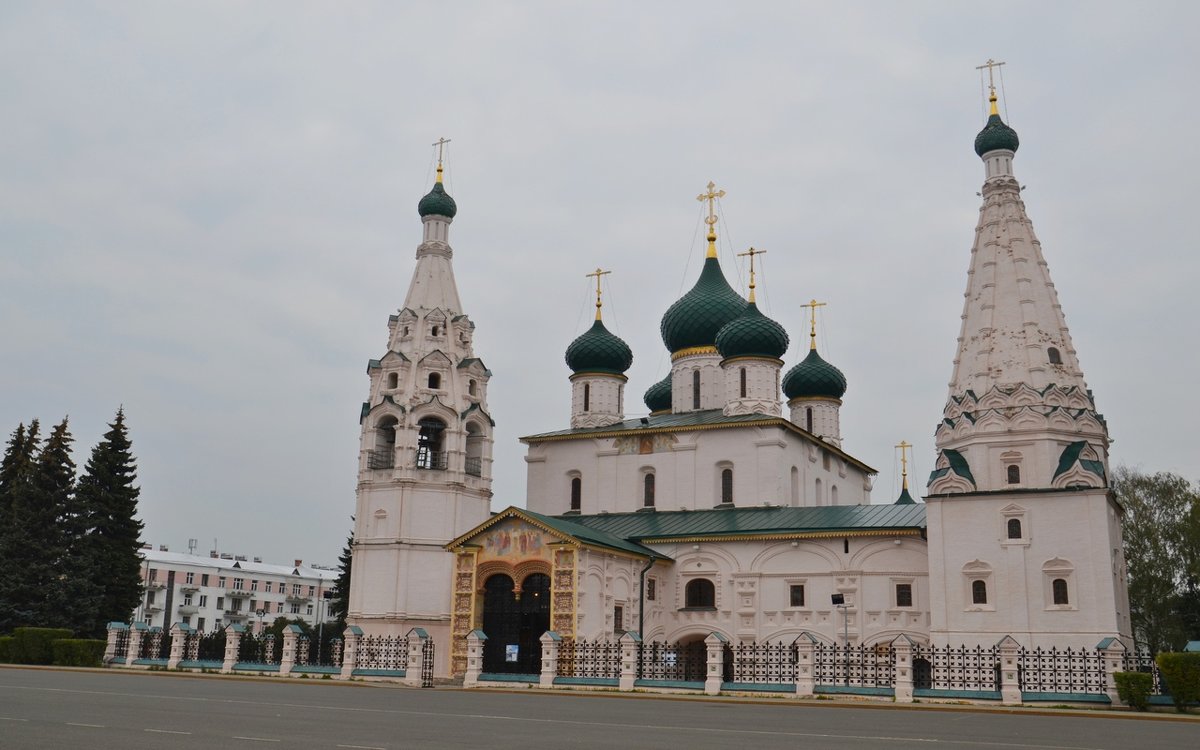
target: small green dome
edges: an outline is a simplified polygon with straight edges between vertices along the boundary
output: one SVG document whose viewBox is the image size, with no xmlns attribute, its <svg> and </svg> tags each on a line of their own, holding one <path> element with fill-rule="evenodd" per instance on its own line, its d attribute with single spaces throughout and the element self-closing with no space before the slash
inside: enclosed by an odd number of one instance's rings
<svg viewBox="0 0 1200 750">
<path fill-rule="evenodd" d="M 687 348 L 714 345 L 717 334 L 723 326 L 739 316 L 748 304 L 727 282 L 716 258 L 707 258 L 696 285 L 669 308 L 661 320 L 660 330 L 664 343 L 669 351 L 673 353 Z"/>
<path fill-rule="evenodd" d="M 1019 146 L 1019 139 L 1016 131 L 1004 123 L 998 114 L 991 114 L 985 126 L 976 136 L 974 144 L 975 151 L 980 157 L 991 151 L 1004 149 L 1015 152 Z"/>
<path fill-rule="evenodd" d="M 901 505 L 916 504 L 916 502 L 911 495 L 906 485 L 902 490 L 902 492 L 897 500 L 893 504 Z"/>
<path fill-rule="evenodd" d="M 573 372 L 594 372 L 614 374 L 623 374 L 632 364 L 633 356 L 629 346 L 621 339 L 608 331 L 601 320 L 597 319 L 591 328 L 573 341 L 567 348 L 565 358 L 567 364 Z"/>
<path fill-rule="evenodd" d="M 644 396 L 644 403 L 651 412 L 670 411 L 672 407 L 671 378 L 670 373 L 666 377 L 653 385 L 647 390 Z"/>
<path fill-rule="evenodd" d="M 419 201 L 418 210 L 421 217 L 432 215 L 438 215 L 452 218 L 456 215 L 457 209 L 456 202 L 445 190 L 442 182 L 436 182 L 432 190 Z"/>
<path fill-rule="evenodd" d="M 841 399 L 847 388 L 847 380 L 841 371 L 821 358 L 813 348 L 806 358 L 790 370 L 785 376 L 782 384 L 785 395 L 790 399 L 806 397 L 824 397 Z"/>
<path fill-rule="evenodd" d="M 750 302 L 741 315 L 728 323 L 720 329 L 715 340 L 716 347 L 724 358 L 747 356 L 767 357 L 780 359 L 787 350 L 790 339 L 783 327 L 777 322 L 762 314 L 754 302 Z"/>
</svg>

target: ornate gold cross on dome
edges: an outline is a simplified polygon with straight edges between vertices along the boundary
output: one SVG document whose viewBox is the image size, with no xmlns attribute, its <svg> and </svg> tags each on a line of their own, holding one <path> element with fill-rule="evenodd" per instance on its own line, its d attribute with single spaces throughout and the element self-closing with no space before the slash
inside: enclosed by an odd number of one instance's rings
<svg viewBox="0 0 1200 750">
<path fill-rule="evenodd" d="M 596 281 L 596 320 L 601 320 L 601 276 L 611 274 L 611 271 L 604 271 L 598 266 L 595 271 L 584 276 L 587 277 L 595 277 Z"/>
<path fill-rule="evenodd" d="M 981 70 L 987 67 L 989 80 L 989 87 L 991 96 L 995 97 L 994 74 L 994 69 L 1007 64 L 1004 62 L 997 62 L 990 58 L 985 64 L 976 67 L 977 70 Z"/>
<path fill-rule="evenodd" d="M 902 477 L 903 489 L 908 489 L 907 472 L 907 451 L 913 446 L 902 439 L 902 442 L 893 447 L 901 449 Z"/>
<path fill-rule="evenodd" d="M 810 350 L 816 350 L 816 322 L 815 318 L 817 307 L 827 306 L 827 303 L 817 302 L 814 298 L 810 302 L 800 306 L 810 308 L 811 327 L 810 330 Z"/>
<path fill-rule="evenodd" d="M 431 145 L 438 147 L 437 168 L 437 182 L 442 183 L 443 163 L 443 153 L 444 145 L 452 141 L 443 137 L 439 137 L 439 140 Z"/>
<path fill-rule="evenodd" d="M 742 257 L 749 256 L 750 260 L 749 302 L 755 302 L 755 281 L 754 256 L 763 254 L 767 251 L 759 251 L 752 247 L 747 252 L 739 253 L 737 257 Z"/>
<path fill-rule="evenodd" d="M 717 257 L 715 242 L 716 238 L 715 225 L 718 221 L 715 212 L 715 201 L 727 195 L 724 190 L 715 190 L 715 183 L 711 181 L 706 185 L 708 191 L 697 196 L 697 200 L 701 202 L 708 201 L 708 214 L 704 221 L 709 227 L 707 235 L 708 249 L 706 257 L 713 258 Z"/>
</svg>

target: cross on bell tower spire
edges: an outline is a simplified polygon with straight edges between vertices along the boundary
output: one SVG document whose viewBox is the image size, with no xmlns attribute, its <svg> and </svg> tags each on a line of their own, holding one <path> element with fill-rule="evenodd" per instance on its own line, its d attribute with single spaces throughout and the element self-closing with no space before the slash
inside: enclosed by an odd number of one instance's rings
<svg viewBox="0 0 1200 750">
<path fill-rule="evenodd" d="M 903 440 L 894 447 L 900 449 L 901 453 L 902 475 L 902 486 L 904 490 L 908 490 L 907 465 L 907 451 L 912 448 L 912 445 Z"/>
<path fill-rule="evenodd" d="M 715 201 L 727 195 L 724 190 L 715 190 L 715 183 L 711 181 L 707 185 L 707 191 L 697 196 L 697 200 L 701 202 L 708 201 L 708 214 L 704 220 L 708 226 L 707 239 L 708 245 L 706 258 L 717 258 L 716 243 L 717 237 L 715 227 L 718 220 L 715 211 Z"/>
<path fill-rule="evenodd" d="M 819 302 L 813 299 L 809 302 L 800 306 L 810 308 L 810 317 L 811 321 L 810 334 L 810 350 L 816 350 L 816 322 L 815 318 L 817 307 L 827 306 L 827 303 Z"/>
<path fill-rule="evenodd" d="M 589 278 L 595 277 L 596 283 L 596 300 L 595 304 L 596 310 L 596 320 L 601 320 L 601 309 L 602 305 L 601 296 L 601 282 L 602 276 L 613 273 L 610 271 L 604 271 L 598 266 L 595 271 L 584 275 Z"/>
<path fill-rule="evenodd" d="M 989 100 L 991 109 L 990 114 L 995 115 L 999 114 L 997 104 L 996 89 L 994 83 L 994 70 L 1006 64 L 1004 61 L 998 62 L 990 58 L 987 62 L 975 68 L 982 71 L 985 67 L 988 71 L 989 89 Z"/>
<path fill-rule="evenodd" d="M 438 141 L 430 145 L 438 147 L 437 168 L 437 174 L 436 183 L 442 183 L 443 179 L 443 168 L 444 146 L 452 140 L 443 137 L 439 137 Z"/>
<path fill-rule="evenodd" d="M 749 256 L 750 260 L 750 276 L 748 302 L 755 303 L 755 280 L 754 257 L 765 253 L 765 250 L 760 251 L 750 246 L 747 252 L 739 253 L 737 257 L 742 257 Z"/>
</svg>

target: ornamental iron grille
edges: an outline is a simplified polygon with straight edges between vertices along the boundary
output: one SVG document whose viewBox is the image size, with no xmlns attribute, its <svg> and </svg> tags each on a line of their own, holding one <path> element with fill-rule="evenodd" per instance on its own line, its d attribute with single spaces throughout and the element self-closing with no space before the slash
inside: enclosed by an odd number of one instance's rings
<svg viewBox="0 0 1200 750">
<path fill-rule="evenodd" d="M 813 672 L 815 685 L 844 686 L 862 688 L 890 688 L 894 687 L 895 664 L 894 653 L 889 644 L 865 645 L 845 645 L 816 643 L 813 650 Z"/>
<path fill-rule="evenodd" d="M 197 632 L 195 655 L 187 657 L 200 661 L 223 662 L 225 653 L 226 641 L 226 632 L 224 628 L 218 628 L 208 633 Z"/>
<path fill-rule="evenodd" d="M 394 448 L 388 448 L 386 449 L 374 449 L 369 451 L 367 459 L 368 468 L 373 470 L 394 468 L 395 456 Z"/>
<path fill-rule="evenodd" d="M 356 659 L 356 667 L 361 669 L 382 670 L 403 670 L 407 669 L 408 647 L 408 640 L 407 636 L 364 635 L 360 641 Z"/>
<path fill-rule="evenodd" d="M 1019 655 L 1018 682 L 1022 692 L 1063 693 L 1083 693 L 1102 694 L 1106 692 L 1104 662 L 1099 650 L 1043 648 L 1022 649 Z"/>
<path fill-rule="evenodd" d="M 686 643 L 676 643 L 654 642 L 642 644 L 640 655 L 640 671 L 642 679 L 699 682 L 705 681 L 707 667 L 707 649 L 703 640 L 696 640 Z"/>
<path fill-rule="evenodd" d="M 183 633 L 184 640 L 182 652 L 182 659 L 185 661 L 196 661 L 198 657 L 199 641 L 202 634 L 194 629 Z"/>
<path fill-rule="evenodd" d="M 160 628 L 152 628 L 144 634 L 138 659 L 161 660 L 168 660 L 170 656 L 171 637 Z"/>
<path fill-rule="evenodd" d="M 557 675 L 565 677 L 598 678 L 619 678 L 621 667 L 621 647 L 618 642 L 602 640 L 591 641 L 583 640 L 567 640 L 560 643 Z"/>
<path fill-rule="evenodd" d="M 944 646 L 946 647 L 917 645 L 913 647 L 913 686 L 918 689 L 957 690 L 992 692 L 998 691 L 1000 666 L 997 648 L 993 647 Z"/>
<path fill-rule="evenodd" d="M 482 458 L 478 457 L 471 457 L 466 457 L 464 466 L 466 474 L 478 477 L 482 476 Z"/>
<path fill-rule="evenodd" d="M 794 644 L 785 642 L 745 642 L 736 644 L 725 643 L 723 679 L 728 682 L 763 684 L 790 684 L 795 682 L 797 656 Z"/>
<path fill-rule="evenodd" d="M 332 667 L 340 667 L 342 663 L 342 656 L 341 639 L 335 637 L 327 638 L 323 641 L 315 641 L 307 635 L 300 635 L 297 639 L 296 646 L 295 665 L 303 667 L 313 666 Z"/>
<path fill-rule="evenodd" d="M 124 660 L 128 657 L 129 641 L 129 632 L 126 628 L 116 631 L 114 651 L 113 656 L 114 660 Z"/>
<path fill-rule="evenodd" d="M 432 639 L 423 639 L 422 646 L 421 675 L 421 688 L 432 688 L 434 685 L 433 679 L 435 655 L 435 646 Z"/>
<path fill-rule="evenodd" d="M 282 638 L 278 638 L 270 632 L 257 634 L 247 633 L 243 634 L 239 645 L 238 662 L 248 664 L 276 665 L 280 663 L 282 654 Z"/>
<path fill-rule="evenodd" d="M 483 649 L 483 671 L 491 673 L 536 674 L 540 672 L 541 658 L 541 637 L 550 627 L 550 578 L 542 573 L 531 573 L 524 578 L 518 591 L 512 578 L 504 574 L 494 574 L 485 581 L 482 628 L 487 637 Z"/>
<path fill-rule="evenodd" d="M 1152 687 L 1151 694 L 1158 695 L 1168 695 L 1168 691 L 1163 683 L 1161 674 L 1153 654 L 1142 652 L 1128 652 L 1124 654 L 1122 667 L 1124 672 L 1140 672 L 1152 674 Z"/>
</svg>

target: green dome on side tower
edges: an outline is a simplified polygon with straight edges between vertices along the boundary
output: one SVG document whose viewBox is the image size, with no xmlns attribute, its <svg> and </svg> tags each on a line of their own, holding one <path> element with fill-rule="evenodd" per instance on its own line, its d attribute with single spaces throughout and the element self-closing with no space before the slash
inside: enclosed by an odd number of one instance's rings
<svg viewBox="0 0 1200 750">
<path fill-rule="evenodd" d="M 742 314 L 722 327 L 716 336 L 715 344 L 722 357 L 727 359 L 735 357 L 767 357 L 780 360 L 788 348 L 789 338 L 783 327 L 777 322 L 764 315 L 759 311 L 755 302 L 751 301 L 747 305 Z"/>
<path fill-rule="evenodd" d="M 974 142 L 975 153 L 981 157 L 988 152 L 996 150 L 1008 150 L 1016 153 L 1019 146 L 1019 139 L 1016 131 L 1003 122 L 998 112 L 995 95 L 990 96 L 991 108 L 991 113 L 987 122 L 982 130 L 977 135 Z"/>
<path fill-rule="evenodd" d="M 620 338 L 608 331 L 601 320 L 597 318 L 591 328 L 573 341 L 566 350 L 565 359 L 568 366 L 574 373 L 588 372 L 621 375 L 632 365 L 633 355 L 628 345 Z"/>
<path fill-rule="evenodd" d="M 790 399 L 810 397 L 842 398 L 847 388 L 847 382 L 843 372 L 820 357 L 814 347 L 805 359 L 790 370 L 785 376 L 782 384 L 785 395 Z"/>
<path fill-rule="evenodd" d="M 438 215 L 453 219 L 457 211 L 456 202 L 445 190 L 440 178 L 439 172 L 439 178 L 430 192 L 421 199 L 418 205 L 419 215 L 423 218 L 430 215 Z"/>
<path fill-rule="evenodd" d="M 666 377 L 653 385 L 647 390 L 644 396 L 644 402 L 651 413 L 660 412 L 668 412 L 672 409 L 671 376 L 669 373 Z"/>
<path fill-rule="evenodd" d="M 696 285 L 669 308 L 661 320 L 660 331 L 666 348 L 672 353 L 695 347 L 714 346 L 717 335 L 721 328 L 742 314 L 748 304 L 726 281 L 716 257 L 707 257 Z"/>
</svg>

